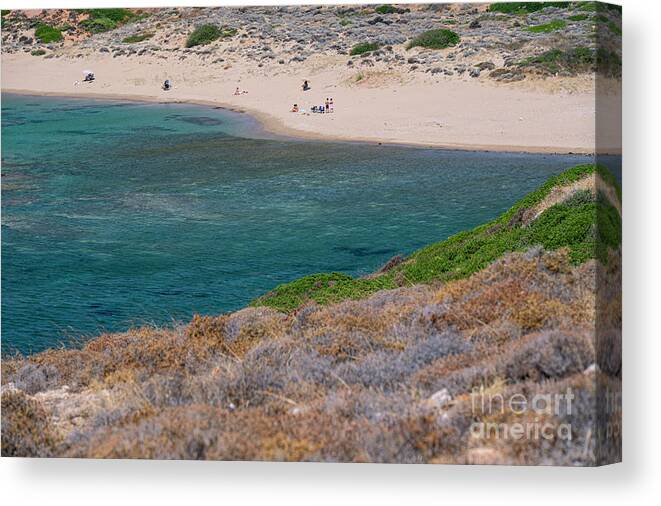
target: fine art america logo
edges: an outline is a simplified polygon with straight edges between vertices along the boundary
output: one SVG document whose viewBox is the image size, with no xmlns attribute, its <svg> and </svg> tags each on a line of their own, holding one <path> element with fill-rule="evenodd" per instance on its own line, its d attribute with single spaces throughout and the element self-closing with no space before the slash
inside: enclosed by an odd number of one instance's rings
<svg viewBox="0 0 661 506">
<path fill-rule="evenodd" d="M 571 442 L 572 436 L 571 423 L 555 423 L 559 419 L 566 418 L 572 416 L 572 401 L 576 398 L 570 387 L 565 393 L 543 394 L 539 393 L 529 396 L 519 393 L 506 396 L 500 393 L 490 393 L 482 387 L 474 387 L 471 393 L 471 402 L 474 419 L 495 419 L 525 417 L 525 421 L 520 422 L 488 421 L 475 421 L 471 427 L 471 435 L 476 438 L 487 439 L 518 440 L 563 439 Z"/>
</svg>

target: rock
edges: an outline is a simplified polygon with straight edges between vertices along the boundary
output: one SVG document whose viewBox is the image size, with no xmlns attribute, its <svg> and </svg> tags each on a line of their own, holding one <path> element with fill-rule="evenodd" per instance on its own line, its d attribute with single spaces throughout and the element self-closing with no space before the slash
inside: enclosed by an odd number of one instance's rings
<svg viewBox="0 0 661 506">
<path fill-rule="evenodd" d="M 111 51 L 106 47 L 100 47 L 98 51 L 101 53 L 108 53 Z"/>
<path fill-rule="evenodd" d="M 15 385 L 13 382 L 8 382 L 0 387 L 0 395 L 4 395 L 6 393 L 14 392 L 19 390 Z"/>
<path fill-rule="evenodd" d="M 440 409 L 444 408 L 449 405 L 452 400 L 452 397 L 447 389 L 445 387 L 431 395 L 425 402 L 425 406 L 429 409 Z"/>
<path fill-rule="evenodd" d="M 481 25 L 478 20 L 474 20 L 469 24 L 469 28 L 474 29 L 481 28 Z"/>
<path fill-rule="evenodd" d="M 470 78 L 471 77 L 475 78 L 479 77 L 481 72 L 479 68 L 471 68 L 469 71 Z"/>
<path fill-rule="evenodd" d="M 482 71 L 483 70 L 492 70 L 495 68 L 495 64 L 493 62 L 489 61 L 484 61 L 474 66 L 477 68 Z"/>
<path fill-rule="evenodd" d="M 599 368 L 597 364 L 593 363 L 585 369 L 583 373 L 585 375 L 591 375 L 595 374 L 599 372 Z"/>
</svg>

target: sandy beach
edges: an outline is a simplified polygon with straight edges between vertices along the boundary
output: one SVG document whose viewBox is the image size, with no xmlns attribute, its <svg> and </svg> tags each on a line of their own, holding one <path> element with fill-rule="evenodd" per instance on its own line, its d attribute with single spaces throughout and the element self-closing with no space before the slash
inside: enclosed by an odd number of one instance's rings
<svg viewBox="0 0 661 506">
<path fill-rule="evenodd" d="M 356 71 L 345 70 L 344 57 L 318 56 L 305 63 L 264 77 L 258 67 L 244 65 L 210 73 L 204 62 L 191 59 L 181 63 L 150 56 L 122 58 L 94 54 L 82 59 L 37 59 L 29 54 L 3 55 L 2 66 L 2 90 L 22 93 L 146 100 L 165 102 L 191 102 L 225 107 L 250 113 L 258 117 L 267 129 L 273 132 L 309 138 L 395 143 L 454 148 L 508 151 L 594 153 L 594 120 L 595 108 L 592 82 L 586 78 L 565 79 L 564 89 L 550 90 L 552 83 L 497 85 L 458 79 L 405 78 L 394 73 L 373 72 L 356 82 Z M 335 100 L 334 114 L 291 113 L 294 102 L 306 111 L 313 105 L 323 103 L 328 96 Z M 80 83 L 84 69 L 93 69 L 98 80 L 89 84 Z M 161 91 L 161 85 L 166 78 L 172 79 L 175 88 L 168 92 Z M 306 78 L 312 88 L 304 93 L 300 85 Z M 249 93 L 234 96 L 236 86 Z M 573 85 L 578 91 L 567 91 Z"/>
<path fill-rule="evenodd" d="M 595 153 L 595 66 L 572 58 L 571 46 L 587 52 L 593 36 L 591 20 L 575 22 L 567 18 L 562 36 L 552 31 L 533 33 L 516 18 L 488 12 L 488 4 L 458 5 L 433 9 L 413 5 L 382 16 L 371 7 L 319 7 L 268 9 L 158 9 L 146 13 L 137 9 L 138 18 L 109 31 L 91 34 L 83 27 L 87 15 L 61 9 L 45 15 L 44 21 L 54 26 L 68 26 L 57 44 L 38 43 L 33 20 L 43 15 L 40 10 L 8 15 L 3 33 L 2 90 L 20 93 L 198 103 L 244 111 L 257 117 L 268 131 L 305 138 L 348 140 L 482 150 L 569 153 Z M 439 49 L 408 46 L 413 34 L 446 25 L 457 31 L 460 43 Z M 600 108 L 599 152 L 619 152 L 619 129 L 608 133 L 606 125 L 619 125 L 622 110 Z M 188 47 L 188 39 L 193 29 L 205 23 L 228 28 L 230 35 L 200 46 Z M 531 25 L 541 24 L 561 15 L 551 9 L 531 14 L 525 21 Z M 336 108 L 333 114 L 309 114 L 310 108 L 332 97 Z M 612 58 L 613 87 L 606 78 L 600 82 L 599 91 L 619 87 L 617 55 Z M 356 44 L 377 40 L 376 50 L 353 56 Z M 563 58 L 547 64 L 525 63 L 554 51 Z M 94 70 L 96 82 L 81 83 L 83 70 Z M 175 88 L 165 93 L 160 87 L 169 78 Z M 303 80 L 310 82 L 311 90 L 302 91 Z M 298 113 L 291 112 L 294 103 L 301 109 Z M 236 87 L 248 93 L 234 94 Z"/>
</svg>

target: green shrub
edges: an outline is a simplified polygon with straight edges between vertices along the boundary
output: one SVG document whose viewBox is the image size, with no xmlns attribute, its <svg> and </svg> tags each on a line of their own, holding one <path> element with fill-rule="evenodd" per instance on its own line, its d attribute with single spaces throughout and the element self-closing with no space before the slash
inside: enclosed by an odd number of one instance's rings
<svg viewBox="0 0 661 506">
<path fill-rule="evenodd" d="M 115 22 L 116 24 L 121 23 L 136 16 L 132 12 L 126 9 L 118 8 L 102 8 L 98 9 L 78 9 L 77 12 L 87 14 L 89 15 L 89 19 L 108 19 Z"/>
<path fill-rule="evenodd" d="M 77 9 L 76 12 L 89 15 L 89 18 L 81 22 L 80 26 L 91 33 L 99 33 L 111 30 L 135 17 L 134 13 L 126 9 L 115 8 L 109 9 Z"/>
<path fill-rule="evenodd" d="M 36 49 L 31 51 L 31 55 L 34 56 L 42 56 L 47 53 L 46 52 L 44 49 Z"/>
<path fill-rule="evenodd" d="M 403 284 L 414 284 L 465 278 L 487 266 L 507 252 L 525 250 L 538 244 L 549 250 L 568 247 L 571 260 L 577 264 L 595 257 L 605 262 L 609 248 L 617 248 L 621 243 L 621 219 L 618 211 L 605 198 L 582 192 L 545 210 L 525 227 L 516 218 L 543 201 L 555 187 L 567 185 L 597 172 L 606 183 L 614 187 L 621 202 L 621 189 L 610 172 L 600 166 L 590 165 L 579 165 L 550 179 L 536 191 L 530 193 L 497 219 L 468 231 L 461 232 L 445 240 L 428 246 L 415 252 L 402 263 L 385 273 L 368 278 L 355 278 L 339 273 L 325 273 L 312 275 L 281 285 L 251 303 L 272 307 L 280 311 L 290 312 L 309 300 L 322 304 L 338 302 L 347 299 L 361 299 L 379 290 L 394 288 Z"/>
<path fill-rule="evenodd" d="M 41 24 L 37 26 L 35 32 L 35 36 L 39 42 L 43 43 L 47 43 L 61 41 L 63 38 L 62 34 L 60 30 L 51 26 L 45 24 Z"/>
<path fill-rule="evenodd" d="M 352 56 L 359 55 L 365 53 L 371 52 L 376 50 L 380 47 L 378 42 L 364 42 L 354 45 L 349 54 Z"/>
<path fill-rule="evenodd" d="M 600 47 L 596 53 L 596 62 L 597 72 L 602 75 L 608 77 L 621 77 L 622 64 L 621 57 L 615 52 L 602 47 Z"/>
<path fill-rule="evenodd" d="M 578 15 L 573 15 L 567 18 L 571 21 L 577 22 L 579 21 L 583 21 L 589 18 L 587 14 L 576 14 Z"/>
<path fill-rule="evenodd" d="M 593 49 L 586 47 L 580 46 L 569 50 L 553 49 L 536 56 L 529 57 L 518 63 L 519 67 L 533 67 L 548 73 L 554 74 L 558 72 L 565 71 L 574 74 L 593 70 L 596 62 L 595 53 Z"/>
<path fill-rule="evenodd" d="M 86 30 L 91 33 L 100 33 L 104 32 L 109 31 L 117 27 L 117 23 L 109 18 L 105 18 L 91 19 L 91 18 L 81 22 L 80 25 L 82 27 Z"/>
<path fill-rule="evenodd" d="M 533 33 L 546 33 L 558 30 L 566 27 L 566 21 L 562 20 L 554 20 L 548 23 L 540 25 L 536 25 L 527 27 L 526 30 Z"/>
<path fill-rule="evenodd" d="M 212 24 L 206 24 L 198 27 L 190 34 L 186 42 L 186 47 L 188 48 L 200 45 L 204 45 L 212 42 L 220 38 L 231 37 L 236 34 L 237 30 L 233 28 L 223 27 L 222 28 Z"/>
<path fill-rule="evenodd" d="M 421 47 L 433 49 L 441 49 L 456 45 L 460 40 L 458 34 L 453 31 L 446 29 L 438 29 L 425 32 L 412 39 L 407 46 L 407 50 L 416 47 Z"/>
<path fill-rule="evenodd" d="M 580 2 L 577 6 L 578 10 L 585 12 L 596 12 L 598 9 L 598 4 L 595 2 Z"/>
<path fill-rule="evenodd" d="M 611 32 L 616 35 L 622 35 L 622 31 L 620 27 L 614 22 L 613 21 L 609 21 L 608 23 L 608 27 Z"/>
<path fill-rule="evenodd" d="M 383 4 L 385 5 L 378 6 L 375 10 L 377 13 L 382 14 L 390 14 L 398 12 L 398 9 L 393 6 L 390 4 Z"/>
<path fill-rule="evenodd" d="M 526 14 L 538 11 L 548 7 L 557 7 L 564 8 L 568 7 L 570 2 L 508 2 L 504 3 L 494 3 L 490 5 L 488 10 L 491 12 L 499 12 L 509 14 Z"/>
<path fill-rule="evenodd" d="M 125 37 L 122 41 L 124 43 L 138 43 L 149 39 L 153 37 L 155 33 L 145 32 L 144 33 L 136 34 L 129 36 Z"/>
</svg>

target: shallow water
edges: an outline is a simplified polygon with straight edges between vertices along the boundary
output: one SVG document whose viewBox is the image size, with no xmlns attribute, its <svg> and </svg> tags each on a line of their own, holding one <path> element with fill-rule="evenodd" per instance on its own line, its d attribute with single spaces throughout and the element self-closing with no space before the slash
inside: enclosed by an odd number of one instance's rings
<svg viewBox="0 0 661 506">
<path fill-rule="evenodd" d="M 495 217 L 551 176 L 573 165 L 590 162 L 589 157 L 451 151 L 361 144 L 299 141 L 264 136 L 250 117 L 220 110 L 189 105 L 164 105 L 2 95 L 2 351 L 35 352 L 75 338 L 147 323 L 164 324 L 190 318 L 193 313 L 214 314 L 234 310 L 279 284 L 316 271 L 339 271 L 358 276 L 373 271 L 395 254 L 404 254 Z"/>
</svg>

